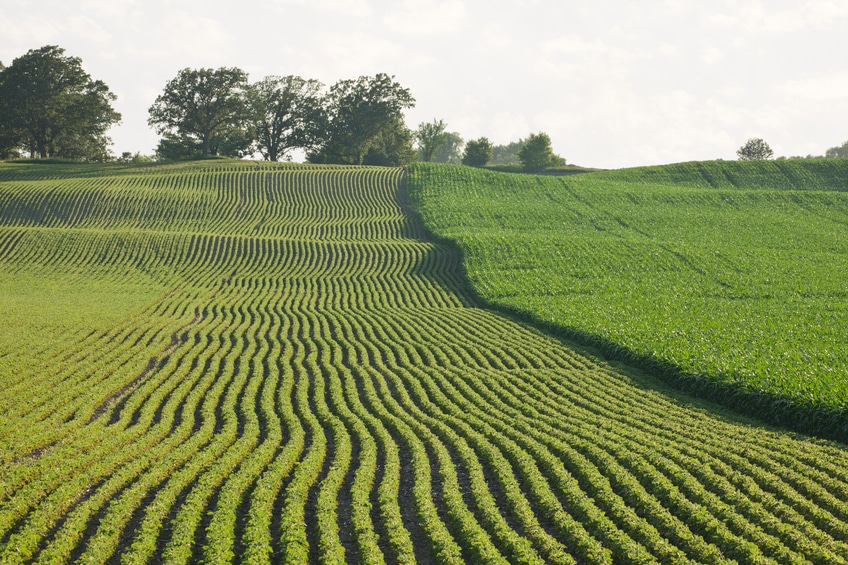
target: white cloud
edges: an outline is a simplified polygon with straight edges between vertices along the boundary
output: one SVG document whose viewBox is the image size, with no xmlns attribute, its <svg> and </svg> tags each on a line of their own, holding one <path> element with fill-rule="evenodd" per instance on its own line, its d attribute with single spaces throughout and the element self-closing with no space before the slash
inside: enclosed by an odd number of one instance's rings
<svg viewBox="0 0 848 565">
<path fill-rule="evenodd" d="M 168 58 L 182 59 L 186 60 L 185 65 L 199 64 L 205 66 L 239 66 L 241 62 L 233 57 L 231 46 L 233 42 L 231 34 L 234 30 L 226 25 L 226 22 L 192 13 L 182 11 L 173 12 L 165 19 L 156 39 L 162 45 L 166 46 Z"/>
<path fill-rule="evenodd" d="M 509 112 L 497 112 L 491 119 L 488 124 L 489 137 L 493 144 L 504 144 L 525 137 L 534 130 L 526 116 L 522 114 L 517 114 Z"/>
<path fill-rule="evenodd" d="M 59 36 L 64 26 L 58 21 L 43 20 L 36 16 L 20 15 L 13 17 L 10 12 L 0 11 L 0 27 L 3 31 L 3 43 L 9 46 L 14 45 L 23 46 L 19 48 L 4 47 L 0 53 L 7 65 L 14 58 L 21 56 L 29 49 L 35 49 L 49 43 Z"/>
<path fill-rule="evenodd" d="M 86 16 L 80 15 L 76 15 L 68 19 L 68 28 L 75 34 L 79 36 L 84 37 L 96 43 L 108 43 L 113 37 L 112 33 L 103 28 L 98 22 Z"/>
<path fill-rule="evenodd" d="M 644 51 L 629 49 L 605 42 L 600 39 L 588 40 L 575 34 L 543 42 L 534 63 L 535 70 L 541 75 L 578 80 L 589 78 L 594 81 L 597 76 L 621 78 L 627 74 L 634 63 L 639 60 L 650 59 L 651 55 Z"/>
<path fill-rule="evenodd" d="M 701 52 L 701 61 L 709 65 L 713 65 L 721 61 L 725 58 L 725 52 L 721 49 L 712 45 L 704 46 Z"/>
<path fill-rule="evenodd" d="M 278 12 L 287 13 L 287 7 L 292 5 L 305 6 L 330 14 L 361 18 L 371 17 L 373 13 L 369 0 L 270 0 L 264 3 L 270 8 Z"/>
<path fill-rule="evenodd" d="M 740 28 L 749 31 L 779 34 L 791 33 L 814 28 L 838 28 L 845 25 L 840 20 L 848 19 L 848 3 L 829 0 L 811 0 L 782 9 L 760 1 L 753 2 L 734 0 L 725 3 L 726 10 L 709 16 L 708 20 L 717 27 Z"/>
<path fill-rule="evenodd" d="M 126 17 L 128 13 L 134 8 L 145 5 L 137 0 L 86 0 L 80 3 L 80 12 L 95 14 L 100 20 L 118 17 Z"/>
<path fill-rule="evenodd" d="M 665 42 L 660 43 L 656 49 L 656 53 L 660 56 L 667 59 L 678 58 L 681 54 L 681 50 L 679 46 Z"/>
<path fill-rule="evenodd" d="M 438 35 L 455 33 L 460 31 L 465 14 L 465 7 L 462 2 L 450 1 L 439 3 L 428 2 L 427 0 L 404 0 L 399 9 L 384 16 L 383 21 L 392 31 L 411 37 Z"/>
<path fill-rule="evenodd" d="M 427 55 L 406 58 L 406 51 L 402 45 L 380 36 L 366 33 L 321 33 L 310 39 L 302 47 L 299 53 L 302 67 L 311 69 L 311 75 L 330 83 L 343 78 L 354 78 L 360 75 L 369 75 L 381 72 L 396 73 L 403 62 L 403 68 L 426 64 Z"/>
<path fill-rule="evenodd" d="M 495 23 L 485 26 L 480 33 L 480 44 L 484 49 L 505 50 L 512 48 L 515 44 L 514 31 L 507 26 L 499 23 Z"/>
<path fill-rule="evenodd" d="M 780 90 L 792 97 L 805 102 L 828 102 L 840 100 L 844 102 L 848 101 L 848 72 L 838 72 L 832 74 L 812 77 L 804 79 L 788 81 L 781 86 Z"/>
</svg>

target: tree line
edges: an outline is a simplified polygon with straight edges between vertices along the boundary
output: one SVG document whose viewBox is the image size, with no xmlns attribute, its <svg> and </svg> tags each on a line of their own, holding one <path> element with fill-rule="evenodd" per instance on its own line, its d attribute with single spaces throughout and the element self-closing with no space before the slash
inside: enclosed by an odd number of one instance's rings
<svg viewBox="0 0 848 565">
<path fill-rule="evenodd" d="M 148 110 L 148 123 L 160 136 L 154 157 L 160 160 L 177 160 L 215 156 L 242 157 L 258 155 L 269 161 L 288 160 L 296 149 L 305 152 L 307 162 L 397 166 L 417 160 L 447 162 L 478 166 L 511 157 L 531 170 L 564 163 L 564 159 L 552 154 L 548 134 L 540 133 L 506 146 L 494 146 L 484 137 L 466 142 L 456 132 L 448 132 L 442 119 L 420 124 L 414 132 L 406 126 L 402 113 L 416 104 L 411 92 L 385 73 L 339 81 L 327 88 L 320 81 L 294 76 L 268 76 L 257 82 L 249 83 L 247 73 L 236 67 L 183 69 L 167 84 Z M 103 81 L 93 79 L 83 70 L 80 58 L 65 56 L 65 49 L 51 45 L 28 51 L 5 68 L 0 62 L 0 158 L 32 157 L 103 161 L 112 159 L 107 130 L 122 119 L 112 106 L 116 98 Z M 129 160 L 133 156 L 126 152 L 120 159 Z"/>
<path fill-rule="evenodd" d="M 774 152 L 771 148 L 768 143 L 761 138 L 749 138 L 747 142 L 740 147 L 736 152 L 738 159 L 743 161 L 762 160 L 766 160 L 770 159 L 774 156 Z M 824 156 L 808 154 L 805 158 L 804 156 L 778 157 L 777 160 L 794 159 L 840 158 L 848 158 L 848 140 L 841 145 L 832 147 L 826 150 Z"/>
<path fill-rule="evenodd" d="M 269 76 L 256 83 L 249 83 L 247 74 L 242 69 L 222 67 L 218 69 L 183 69 L 169 82 L 150 108 L 148 123 L 162 137 L 156 151 L 158 157 L 166 159 L 219 156 L 242 157 L 261 154 L 264 159 L 274 161 L 285 159 L 296 149 L 305 150 L 309 162 L 320 163 L 388 165 L 404 165 L 414 158 L 413 135 L 403 122 L 403 110 L 414 106 L 415 101 L 410 92 L 388 75 L 380 74 L 339 81 L 325 91 L 322 82 L 297 76 Z"/>
<path fill-rule="evenodd" d="M 170 81 L 149 110 L 149 123 L 162 137 L 156 152 L 160 158 L 173 159 L 218 155 L 242 157 L 259 153 L 264 159 L 274 161 L 288 157 L 296 148 L 305 151 L 307 161 L 313 163 L 400 166 L 415 160 L 453 162 L 482 167 L 492 160 L 494 148 L 485 136 L 465 143 L 459 134 L 448 132 L 444 120 L 421 123 L 415 132 L 404 124 L 403 110 L 414 107 L 415 101 L 410 92 L 385 73 L 339 81 L 324 92 L 322 82 L 295 76 L 269 76 L 256 83 L 249 84 L 245 72 L 237 68 L 187 69 Z M 565 160 L 553 153 L 549 136 L 542 132 L 521 141 L 516 155 L 518 163 L 531 171 L 565 164 Z"/>
<path fill-rule="evenodd" d="M 161 136 L 154 154 L 158 160 L 178 160 L 214 156 L 243 157 L 259 155 L 269 161 L 290 159 L 293 152 L 300 149 L 311 163 L 401 166 L 416 160 L 462 164 L 479 167 L 489 164 L 518 165 L 531 172 L 564 165 L 566 160 L 552 152 L 550 138 L 545 132 L 532 133 L 526 138 L 504 145 L 493 145 L 486 136 L 466 141 L 456 132 L 449 132 L 443 120 L 421 123 L 415 131 L 407 127 L 402 113 L 416 104 L 411 92 L 385 73 L 339 81 L 327 88 L 320 81 L 294 76 L 268 76 L 257 82 L 249 83 L 247 73 L 236 67 L 183 69 L 167 84 L 148 110 L 148 124 Z M 103 161 L 112 159 L 107 131 L 122 119 L 111 105 L 117 98 L 103 81 L 93 79 L 83 70 L 80 58 L 67 56 L 61 47 L 48 45 L 17 58 L 7 68 L 0 62 L 0 159 L 29 157 Z M 736 152 L 740 159 L 770 159 L 774 153 L 762 139 L 752 138 Z M 848 142 L 827 150 L 824 157 L 848 157 Z M 133 156 L 126 152 L 120 159 L 129 160 Z"/>
</svg>

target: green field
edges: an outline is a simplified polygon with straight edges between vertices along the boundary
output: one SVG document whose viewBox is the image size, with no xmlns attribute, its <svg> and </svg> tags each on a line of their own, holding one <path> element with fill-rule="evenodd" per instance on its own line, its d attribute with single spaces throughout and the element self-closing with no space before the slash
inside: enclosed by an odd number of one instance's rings
<svg viewBox="0 0 848 565">
<path fill-rule="evenodd" d="M 844 445 L 776 430 L 678 392 L 645 372 L 613 363 L 482 306 L 466 283 L 461 258 L 451 245 L 433 242 L 411 207 L 404 170 L 213 161 L 167 166 L 0 164 L 0 563 L 848 563 L 848 454 Z M 454 168 L 413 169 L 416 184 L 425 173 L 462 195 Z M 516 289 L 542 283 L 516 269 Z M 608 241 L 599 240 L 600 257 L 583 269 L 600 269 Z M 598 212 L 596 221 L 613 229 L 615 217 Z M 506 219 L 521 199 L 500 203 Z M 539 206 L 539 223 L 560 207 Z M 457 209 L 445 211 L 448 222 L 467 217 Z M 481 199 L 502 187 L 478 185 Z M 534 251 L 540 262 L 553 245 Z M 480 264 L 468 253 L 470 274 Z"/>
<path fill-rule="evenodd" d="M 848 435 L 848 238 L 848 160 L 696 163 L 592 173 L 562 178 L 496 174 L 467 168 L 415 165 L 411 173 L 411 190 L 426 222 L 438 236 L 455 241 L 462 248 L 473 287 L 488 302 L 557 327 L 583 342 L 600 345 L 613 356 L 664 372 L 678 384 L 774 422 L 845 439 Z"/>
</svg>

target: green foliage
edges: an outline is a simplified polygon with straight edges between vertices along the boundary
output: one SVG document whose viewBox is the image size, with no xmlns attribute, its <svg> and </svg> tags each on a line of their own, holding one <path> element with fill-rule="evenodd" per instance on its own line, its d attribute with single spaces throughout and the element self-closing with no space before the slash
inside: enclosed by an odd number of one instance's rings
<svg viewBox="0 0 848 565">
<path fill-rule="evenodd" d="M 415 101 L 409 90 L 394 81 L 394 77 L 380 73 L 373 77 L 362 76 L 354 80 L 342 80 L 333 85 L 324 100 L 324 127 L 315 149 L 308 153 L 308 160 L 313 163 L 363 164 L 368 153 L 379 155 L 387 147 L 397 145 L 405 154 L 409 148 L 405 143 L 397 143 L 399 137 L 398 124 L 402 119 L 402 110 L 414 107 Z M 405 155 L 391 155 L 389 161 L 405 161 Z"/>
<path fill-rule="evenodd" d="M 445 140 L 436 150 L 433 157 L 433 161 L 438 163 L 461 164 L 464 145 L 464 141 L 458 133 L 454 132 L 445 132 Z"/>
<path fill-rule="evenodd" d="M 488 163 L 492 156 L 492 145 L 487 137 L 482 137 L 476 140 L 470 140 L 466 143 L 462 160 L 463 165 L 474 167 L 483 167 Z"/>
<path fill-rule="evenodd" d="M 554 154 L 552 150 L 550 137 L 544 131 L 537 134 L 530 134 L 521 147 L 518 152 L 518 157 L 519 163 L 523 166 L 526 171 L 537 172 L 550 167 L 561 166 L 565 166 L 565 160 Z"/>
<path fill-rule="evenodd" d="M 842 145 L 830 148 L 826 151 L 825 156 L 827 158 L 848 158 L 848 140 L 842 144 Z"/>
<path fill-rule="evenodd" d="M 17 155 L 19 149 L 26 149 L 32 157 L 48 158 L 52 157 L 103 162 L 108 159 L 111 141 L 104 133 L 122 118 L 110 105 L 117 98 L 102 81 L 94 80 L 83 70 L 81 58 L 65 56 L 65 50 L 57 46 L 48 45 L 28 52 L 24 55 L 15 59 L 9 67 L 0 69 L 0 158 Z"/>
<path fill-rule="evenodd" d="M 118 159 L 118 161 L 126 163 L 133 163 L 137 164 L 144 163 L 149 163 L 153 161 L 153 157 L 151 156 L 141 154 L 141 152 L 137 152 L 134 154 L 130 152 L 123 152 L 121 156 Z"/>
<path fill-rule="evenodd" d="M 418 164 L 408 168 L 304 166 L 287 163 L 208 160 L 181 164 L 0 163 L 0 531 L 1 563 L 502 563 L 845 563 L 848 559 L 848 460 L 844 446 L 763 428 L 669 389 L 641 372 L 619 367 L 482 307 L 462 278 L 461 258 L 451 247 L 428 239 L 425 227 L 409 207 L 406 184 L 459 190 L 477 214 L 498 178 L 540 184 L 530 175 L 487 175 L 471 195 L 460 181 L 483 171 Z M 503 186 L 501 209 L 507 222 L 517 201 L 515 187 Z M 574 221 L 612 227 L 589 208 L 582 207 Z M 542 222 L 557 215 L 553 199 L 538 204 Z M 676 198 L 667 185 L 657 199 Z"/>
<path fill-rule="evenodd" d="M 434 119 L 432 123 L 424 122 L 420 124 L 416 133 L 416 138 L 418 145 L 418 158 L 420 161 L 429 162 L 433 161 L 437 150 L 447 141 L 446 125 L 443 120 L 438 120 Z"/>
<path fill-rule="evenodd" d="M 741 147 L 737 151 L 737 155 L 739 159 L 744 161 L 765 160 L 772 158 L 773 154 L 773 150 L 769 146 L 762 138 L 751 138 Z"/>
<path fill-rule="evenodd" d="M 246 97 L 248 86 L 246 73 L 240 69 L 223 67 L 218 69 L 183 69 L 168 83 L 149 109 L 149 124 L 163 139 L 156 153 L 163 158 L 172 159 L 199 153 L 200 158 L 211 155 L 238 156 L 246 154 L 252 141 L 246 126 L 249 115 Z"/>
<path fill-rule="evenodd" d="M 320 135 L 320 128 L 322 124 L 322 99 L 320 93 L 323 86 L 319 81 L 306 79 L 296 76 L 277 77 L 271 76 L 251 85 L 249 90 L 250 122 L 255 140 L 255 148 L 266 160 L 275 161 L 285 158 L 292 149 L 307 149 L 313 146 Z"/>
<path fill-rule="evenodd" d="M 717 390 L 716 397 L 769 419 L 828 434 L 846 433 L 848 352 L 842 336 L 848 310 L 844 286 L 848 271 L 841 226 L 848 220 L 848 167 L 841 161 L 805 160 L 797 161 L 688 163 L 672 166 L 611 171 L 556 178 L 507 175 L 482 171 L 414 167 L 410 182 L 427 223 L 436 234 L 457 241 L 465 253 L 470 281 L 485 300 L 568 330 L 569 334 L 606 347 L 621 356 L 672 369 L 692 390 Z"/>
<path fill-rule="evenodd" d="M 202 144 L 193 138 L 186 136 L 180 136 L 166 132 L 162 136 L 157 145 L 155 152 L 156 160 L 167 161 L 175 161 L 197 159 L 201 158 L 202 152 Z"/>
<path fill-rule="evenodd" d="M 362 165 L 379 166 L 388 166 L 395 167 L 407 165 L 415 160 L 416 152 L 413 147 L 414 133 L 405 124 L 400 116 L 397 116 L 385 124 L 372 141 L 367 153 L 363 159 Z"/>
<path fill-rule="evenodd" d="M 489 164 L 496 165 L 520 165 L 518 154 L 525 142 L 522 138 L 517 141 L 511 142 L 505 145 L 495 145 L 493 148 L 493 154 Z"/>
</svg>

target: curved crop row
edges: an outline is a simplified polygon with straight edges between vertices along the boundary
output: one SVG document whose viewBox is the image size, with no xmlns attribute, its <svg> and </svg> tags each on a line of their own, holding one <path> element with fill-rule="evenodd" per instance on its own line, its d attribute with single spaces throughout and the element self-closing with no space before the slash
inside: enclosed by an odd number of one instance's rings
<svg viewBox="0 0 848 565">
<path fill-rule="evenodd" d="M 0 221 L 0 289 L 14 330 L 0 329 L 0 557 L 3 563 L 569 563 L 848 563 L 848 458 L 842 446 L 771 431 L 676 394 L 642 372 L 616 367 L 478 306 L 462 285 L 460 258 L 447 247 L 423 240 L 424 227 L 407 211 L 401 171 L 387 169 L 286 167 L 226 162 L 168 168 L 118 169 L 50 178 L 49 167 L 0 169 L 0 192 L 6 214 Z M 40 316 L 25 318 L 26 306 L 50 297 Z M 68 304 L 45 282 L 69 288 Z M 113 308 L 97 308 L 98 297 L 114 298 Z M 85 316 L 73 307 L 77 300 L 92 304 Z"/>
</svg>

